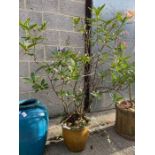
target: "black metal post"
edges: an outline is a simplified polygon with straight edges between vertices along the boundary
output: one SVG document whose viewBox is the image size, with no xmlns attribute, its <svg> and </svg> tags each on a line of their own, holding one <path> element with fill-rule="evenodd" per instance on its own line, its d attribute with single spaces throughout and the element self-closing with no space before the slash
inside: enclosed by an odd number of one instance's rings
<svg viewBox="0 0 155 155">
<path fill-rule="evenodd" d="M 90 96 L 89 98 L 90 90 L 90 76 L 88 75 L 90 72 L 90 65 L 88 62 L 85 66 L 84 70 L 86 77 L 85 75 L 84 82 L 85 95 L 84 102 L 84 111 L 86 112 L 90 112 Z M 92 0 L 86 0 L 85 9 L 85 17 L 90 18 L 91 18 L 91 12 L 89 8 L 93 7 L 92 6 Z M 89 56 L 91 56 L 91 49 L 90 44 L 86 44 L 88 37 L 89 39 L 90 32 L 89 34 L 85 34 L 85 53 L 88 53 Z M 86 19 L 85 23 L 86 21 L 86 27 L 87 31 L 90 31 L 91 27 L 92 26 L 88 25 L 88 21 Z"/>
</svg>

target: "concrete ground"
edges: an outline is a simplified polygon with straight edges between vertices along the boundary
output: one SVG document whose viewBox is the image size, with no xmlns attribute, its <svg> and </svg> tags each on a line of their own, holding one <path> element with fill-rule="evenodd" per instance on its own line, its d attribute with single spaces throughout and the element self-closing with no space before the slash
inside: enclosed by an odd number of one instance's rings
<svg viewBox="0 0 155 155">
<path fill-rule="evenodd" d="M 49 133 L 46 148 L 45 155 L 95 155 L 135 155 L 135 151 L 134 147 L 135 143 L 136 142 L 127 140 L 117 134 L 114 129 L 115 112 L 114 110 L 107 112 L 94 113 L 90 114 L 89 115 L 91 119 L 91 123 L 89 126 L 91 134 L 90 134 L 86 147 L 84 151 L 79 153 L 73 153 L 68 150 L 63 142 L 62 138 L 57 139 L 55 138 L 61 136 L 61 127 L 62 126 L 58 125 L 58 119 L 53 120 L 50 124 L 49 129 Z"/>
</svg>

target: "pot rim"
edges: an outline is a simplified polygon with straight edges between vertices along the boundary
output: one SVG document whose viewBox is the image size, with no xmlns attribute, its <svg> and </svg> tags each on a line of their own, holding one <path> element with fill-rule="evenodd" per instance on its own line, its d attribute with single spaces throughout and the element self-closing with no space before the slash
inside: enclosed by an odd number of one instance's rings
<svg viewBox="0 0 155 155">
<path fill-rule="evenodd" d="M 67 123 L 64 123 L 61 125 L 63 129 L 71 130 L 78 131 L 82 130 L 86 128 L 89 130 L 88 126 L 86 126 L 78 128 L 74 127 L 76 128 L 70 127 L 69 127 L 65 124 Z"/>
<path fill-rule="evenodd" d="M 118 106 L 122 101 L 126 101 L 124 100 L 119 100 L 118 103 L 117 101 L 115 105 L 116 109 L 120 109 L 119 110 L 128 112 L 135 113 L 135 109 L 134 108 L 124 109 L 123 109 Z"/>
</svg>

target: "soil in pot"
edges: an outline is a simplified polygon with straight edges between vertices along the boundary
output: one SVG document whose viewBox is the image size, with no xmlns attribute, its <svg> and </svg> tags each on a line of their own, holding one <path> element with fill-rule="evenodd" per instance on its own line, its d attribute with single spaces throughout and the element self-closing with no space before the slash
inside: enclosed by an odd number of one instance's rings
<svg viewBox="0 0 155 155">
<path fill-rule="evenodd" d="M 127 101 L 122 101 L 116 104 L 116 121 L 115 128 L 118 134 L 128 139 L 133 140 L 135 139 L 135 107 L 133 102 Z"/>
<path fill-rule="evenodd" d="M 123 101 L 116 105 L 118 106 L 118 107 L 122 109 L 126 109 L 130 110 L 132 107 L 134 110 L 134 103 L 127 100 L 125 101 Z"/>
</svg>

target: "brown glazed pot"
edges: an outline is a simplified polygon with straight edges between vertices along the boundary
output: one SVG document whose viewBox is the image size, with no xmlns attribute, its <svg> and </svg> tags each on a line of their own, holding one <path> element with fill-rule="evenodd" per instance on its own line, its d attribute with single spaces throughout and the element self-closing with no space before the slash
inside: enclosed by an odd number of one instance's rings
<svg viewBox="0 0 155 155">
<path fill-rule="evenodd" d="M 134 140 L 135 138 L 135 110 L 133 109 L 123 109 L 118 106 L 120 103 L 119 101 L 118 104 L 117 102 L 115 106 L 116 108 L 116 119 L 115 128 L 117 133 L 125 138 L 129 139 L 130 140 Z"/>
<path fill-rule="evenodd" d="M 85 127 L 81 129 L 73 129 L 63 126 L 62 127 L 64 142 L 68 149 L 73 152 L 80 152 L 84 150 L 89 134 L 89 129 L 86 127 Z"/>
</svg>

